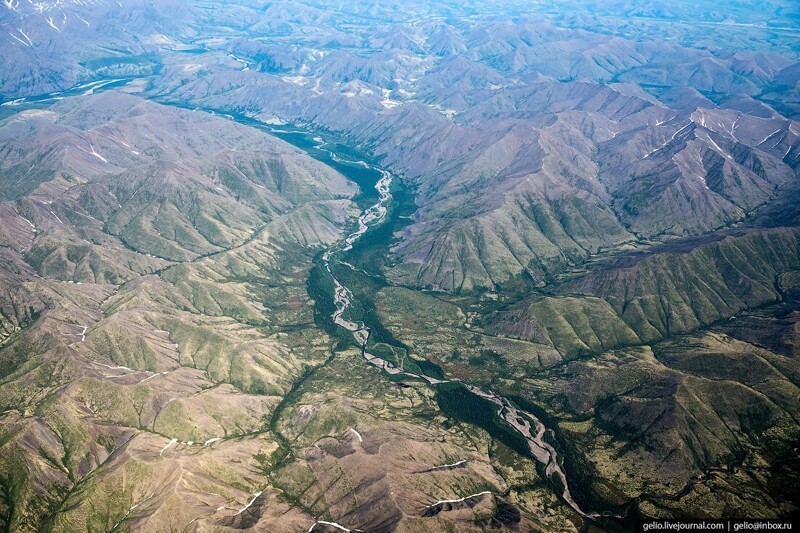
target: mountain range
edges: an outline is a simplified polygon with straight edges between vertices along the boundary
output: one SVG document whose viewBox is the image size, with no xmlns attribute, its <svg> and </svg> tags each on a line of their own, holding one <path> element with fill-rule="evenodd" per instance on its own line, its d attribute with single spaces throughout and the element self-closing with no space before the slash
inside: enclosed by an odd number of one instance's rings
<svg viewBox="0 0 800 533">
<path fill-rule="evenodd" d="M 19 531 L 627 531 L 639 520 L 655 518 L 785 518 L 798 514 L 800 418 L 800 210 L 800 9 L 792 2 L 566 2 L 307 2 L 294 0 L 215 2 L 68 0 L 49 2 L 5 0 L 0 7 L 0 529 Z"/>
</svg>

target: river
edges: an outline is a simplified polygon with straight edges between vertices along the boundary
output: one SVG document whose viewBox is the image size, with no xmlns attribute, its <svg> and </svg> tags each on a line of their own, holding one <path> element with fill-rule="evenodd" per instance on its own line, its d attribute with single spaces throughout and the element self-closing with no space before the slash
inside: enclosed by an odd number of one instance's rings
<svg viewBox="0 0 800 533">
<path fill-rule="evenodd" d="M 368 347 L 371 331 L 365 323 L 348 319 L 345 315 L 353 302 L 353 294 L 334 273 L 333 264 L 351 266 L 342 259 L 343 254 L 352 249 L 355 242 L 370 230 L 386 220 L 392 198 L 391 187 L 394 176 L 389 172 L 363 161 L 342 160 L 339 156 L 329 151 L 330 156 L 340 162 L 369 168 L 380 173 L 381 177 L 375 185 L 378 195 L 377 202 L 362 211 L 358 218 L 356 229 L 341 241 L 324 252 L 322 258 L 324 267 L 334 282 L 334 301 L 336 308 L 331 318 L 335 324 L 349 331 L 360 348 L 365 361 L 392 375 L 403 375 L 427 381 L 431 385 L 461 381 L 434 378 L 426 375 L 409 372 L 369 352 Z M 542 421 L 534 415 L 515 406 L 506 398 L 489 389 L 461 383 L 472 393 L 498 405 L 498 415 L 510 426 L 524 437 L 534 458 L 544 466 L 546 477 L 557 487 L 564 487 L 559 495 L 575 512 L 586 518 L 597 519 L 601 515 L 584 512 L 574 499 L 570 491 L 566 472 L 559 460 L 557 450 L 544 439 L 548 429 Z M 326 151 L 324 141 L 318 141 L 317 148 Z"/>
<path fill-rule="evenodd" d="M 363 210 L 357 218 L 357 227 L 342 240 L 322 253 L 323 266 L 333 281 L 335 310 L 331 317 L 333 322 L 351 333 L 365 361 L 392 375 L 402 375 L 422 380 L 433 386 L 445 383 L 459 383 L 472 393 L 497 405 L 499 416 L 526 440 L 532 456 L 544 466 L 545 475 L 554 487 L 564 487 L 559 495 L 574 511 L 583 517 L 591 519 L 601 518 L 601 515 L 584 512 L 575 501 L 570 491 L 566 472 L 559 460 L 557 450 L 544 439 L 548 429 L 543 422 L 534 415 L 515 406 L 506 398 L 488 389 L 463 383 L 458 380 L 438 379 L 427 375 L 410 372 L 367 351 L 372 330 L 364 322 L 349 320 L 346 315 L 353 302 L 353 293 L 334 273 L 334 264 L 352 268 L 343 257 L 362 236 L 385 221 L 393 198 L 391 190 L 394 177 L 391 173 L 365 161 L 344 158 L 329 148 L 330 144 L 320 137 L 293 126 L 277 126 L 264 123 L 250 117 L 224 114 L 226 118 L 267 131 L 291 143 L 315 157 L 335 166 L 343 165 L 375 171 L 380 177 L 374 187 L 377 192 L 377 201 Z M 120 86 L 136 79 L 115 79 L 84 84 L 61 92 L 30 98 L 23 98 L 0 104 L 0 119 L 20 110 L 49 105 L 68 96 L 86 95 Z M 320 153 L 324 153 L 326 157 L 320 158 Z"/>
</svg>

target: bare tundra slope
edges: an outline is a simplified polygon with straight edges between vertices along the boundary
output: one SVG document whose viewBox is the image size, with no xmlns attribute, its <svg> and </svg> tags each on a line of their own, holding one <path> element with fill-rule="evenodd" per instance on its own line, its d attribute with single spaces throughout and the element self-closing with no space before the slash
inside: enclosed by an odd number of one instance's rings
<svg viewBox="0 0 800 533">
<path fill-rule="evenodd" d="M 644 518 L 779 518 L 800 513 L 800 367 L 797 360 L 800 340 L 800 11 L 795 2 L 557 2 L 306 2 L 297 0 L 213 2 L 9 1 L 0 7 L 0 528 L 16 531 L 627 531 Z"/>
</svg>

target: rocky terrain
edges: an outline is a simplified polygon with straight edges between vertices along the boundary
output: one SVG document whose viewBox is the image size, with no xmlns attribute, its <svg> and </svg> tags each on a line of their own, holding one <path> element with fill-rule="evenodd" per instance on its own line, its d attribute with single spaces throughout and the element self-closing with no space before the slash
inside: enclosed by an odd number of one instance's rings
<svg viewBox="0 0 800 533">
<path fill-rule="evenodd" d="M 0 529 L 19 531 L 444 531 L 626 531 L 641 517 L 782 517 L 799 513 L 800 369 L 797 362 L 800 302 L 800 62 L 800 10 L 791 2 L 654 5 L 650 2 L 300 2 L 7 1 L 0 5 L 0 455 Z"/>
</svg>

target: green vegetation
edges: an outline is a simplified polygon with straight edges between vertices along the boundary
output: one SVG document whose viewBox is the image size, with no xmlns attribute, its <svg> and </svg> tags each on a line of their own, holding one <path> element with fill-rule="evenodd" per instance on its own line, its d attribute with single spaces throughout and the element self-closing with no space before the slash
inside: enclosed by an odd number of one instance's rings
<svg viewBox="0 0 800 533">
<path fill-rule="evenodd" d="M 515 430 L 499 417 L 497 405 L 468 391 L 462 384 L 454 383 L 444 383 L 436 386 L 436 399 L 437 403 L 444 413 L 458 420 L 477 425 L 507 446 L 524 457 L 531 457 L 531 452 L 526 440 Z"/>
</svg>

